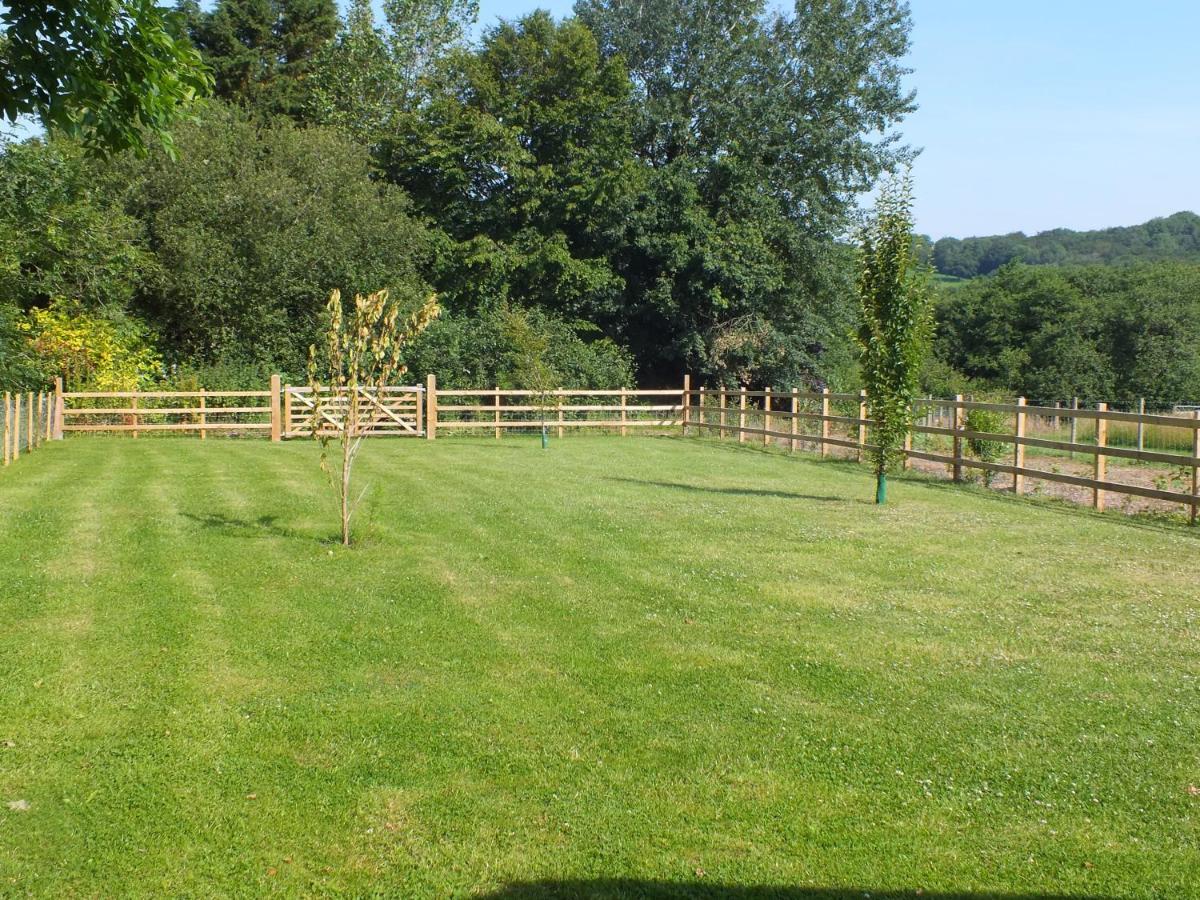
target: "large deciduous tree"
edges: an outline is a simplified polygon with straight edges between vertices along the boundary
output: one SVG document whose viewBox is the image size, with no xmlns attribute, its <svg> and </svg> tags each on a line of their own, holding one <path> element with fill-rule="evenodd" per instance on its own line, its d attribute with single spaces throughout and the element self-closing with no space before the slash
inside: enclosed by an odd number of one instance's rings
<svg viewBox="0 0 1200 900">
<path fill-rule="evenodd" d="M 79 137 L 92 150 L 103 154 L 128 149 L 145 151 L 148 137 L 171 148 L 170 127 L 180 119 L 191 100 L 208 92 L 210 79 L 197 53 L 186 43 L 178 17 L 149 0 L 114 0 L 107 2 L 76 0 L 48 3 L 43 0 L 8 0 L 0 13 L 0 115 L 12 122 L 22 115 L 36 115 L 47 129 Z"/>
<path fill-rule="evenodd" d="M 429 291 L 420 271 L 428 267 L 433 238 L 413 213 L 406 196 L 394 186 L 372 179 L 368 152 L 329 128 L 296 128 L 284 118 L 265 126 L 230 108 L 214 108 L 201 122 L 178 129 L 179 161 L 157 157 L 115 173 L 123 182 L 127 210 L 144 224 L 146 246 L 159 260 L 154 277 L 145 281 L 134 299 L 135 308 L 155 324 L 171 350 L 171 361 L 239 359 L 298 375 L 304 371 L 305 352 L 318 328 L 325 295 L 321 285 L 338 284 L 358 293 L 386 287 L 400 303 Z"/>
</svg>

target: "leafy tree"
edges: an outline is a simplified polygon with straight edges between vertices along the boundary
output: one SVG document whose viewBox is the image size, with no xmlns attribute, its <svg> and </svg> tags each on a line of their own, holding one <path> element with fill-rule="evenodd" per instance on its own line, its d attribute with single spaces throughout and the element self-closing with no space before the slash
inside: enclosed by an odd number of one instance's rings
<svg viewBox="0 0 1200 900">
<path fill-rule="evenodd" d="M 1013 264 L 943 294 L 939 302 L 937 355 L 946 365 L 988 388 L 1049 403 L 1080 397 L 1087 401 L 1130 402 L 1142 397 L 1159 406 L 1200 398 L 1200 362 L 1194 348 L 1200 344 L 1200 265 L 1161 262 L 1127 266 L 1041 267 Z"/>
<path fill-rule="evenodd" d="M 1190 212 L 1180 212 L 1171 216 L 1155 219 L 1140 225 L 1083 232 L 1056 229 L 1029 236 L 1019 232 L 1002 236 L 973 237 L 964 239 L 943 238 L 934 245 L 934 262 L 939 272 L 964 278 L 971 278 L 992 273 L 1009 262 L 1020 261 L 1033 265 L 1074 266 L 1084 264 L 1127 264 L 1137 262 L 1174 260 L 1200 262 L 1200 215 Z"/>
<path fill-rule="evenodd" d="M 733 375 L 713 348 L 739 323 L 752 322 L 757 332 L 773 332 L 766 344 L 786 349 L 788 381 L 818 382 L 827 365 L 823 357 L 853 320 L 841 298 L 847 286 L 832 239 L 849 225 L 853 196 L 908 157 L 893 129 L 914 104 L 901 83 L 909 29 L 906 4 L 884 0 L 801 0 L 791 15 L 769 11 L 761 0 L 728 0 L 715 4 L 698 0 L 578 0 L 576 14 L 597 33 L 603 53 L 628 63 L 638 112 L 634 128 L 634 150 L 648 171 L 616 269 L 626 284 L 623 322 L 645 374 L 661 377 L 685 368 L 725 380 Z"/>
<path fill-rule="evenodd" d="M 20 309 L 0 298 L 0 386 L 6 389 L 21 390 L 41 389 L 45 385 L 26 332 L 22 327 L 23 319 Z"/>
<path fill-rule="evenodd" d="M 75 302 L 91 309 L 103 308 L 119 311 L 125 308 L 140 283 L 154 266 L 154 259 L 139 245 L 140 224 L 126 214 L 100 184 L 103 166 L 86 156 L 76 141 L 56 138 L 48 141 L 36 140 L 0 147 L 0 294 L 23 311 L 61 301 Z"/>
<path fill-rule="evenodd" d="M 518 307 L 504 311 L 504 329 L 510 348 L 511 369 L 514 380 L 522 390 L 530 391 L 532 404 L 537 407 L 539 414 L 542 450 L 548 449 L 547 414 L 556 407 L 557 401 L 555 390 L 561 383 L 561 376 L 548 361 L 549 341 L 548 334 L 535 328 L 526 313 Z"/>
<path fill-rule="evenodd" d="M 143 223 L 146 246 L 157 258 L 156 274 L 139 289 L 132 306 L 160 331 L 172 361 L 258 363 L 298 376 L 304 371 L 305 353 L 320 327 L 324 295 L 313 283 L 338 283 L 360 292 L 370 285 L 386 286 L 397 301 L 406 304 L 430 290 L 419 272 L 427 266 L 433 240 L 400 190 L 372 179 L 367 150 L 324 128 L 298 129 L 285 119 L 261 126 L 235 110 L 215 107 L 201 121 L 178 129 L 179 161 L 158 154 L 146 162 L 128 161 L 109 176 L 122 184 L 127 211 Z"/>
<path fill-rule="evenodd" d="M 514 388 L 522 386 L 514 364 L 520 355 L 512 342 L 512 330 L 506 326 L 511 310 L 502 307 L 473 314 L 444 314 L 406 350 L 405 359 L 411 372 L 436 372 L 440 385 L 450 389 L 487 388 L 497 385 Z M 529 328 L 543 337 L 547 346 L 545 357 L 547 364 L 558 374 L 557 385 L 569 388 L 588 387 L 606 389 L 628 387 L 634 384 L 633 361 L 629 353 L 610 339 L 601 336 L 595 327 L 583 322 L 569 322 L 536 308 L 521 310 Z"/>
<path fill-rule="evenodd" d="M 102 154 L 128 149 L 145 152 L 148 136 L 171 150 L 170 128 L 179 121 L 189 103 L 209 90 L 211 81 L 197 53 L 182 39 L 179 19 L 150 0 L 114 0 L 102 3 L 73 0 L 51 3 L 40 0 L 8 0 L 0 14 L 0 112 L 10 122 L 25 114 L 36 115 L 48 130 L 80 137 L 90 150 Z"/>
<path fill-rule="evenodd" d="M 334 127 L 364 144 L 374 143 L 390 128 L 394 117 L 404 100 L 404 77 L 392 56 L 386 32 L 376 25 L 371 0 L 354 0 L 335 40 L 326 46 L 315 60 L 313 74 L 309 82 L 308 117 L 314 122 Z"/>
<path fill-rule="evenodd" d="M 887 472 L 903 460 L 904 442 L 912 427 L 913 404 L 919 385 L 919 377 L 930 342 L 933 325 L 932 306 L 927 273 L 916 265 L 914 253 L 911 186 L 907 178 L 883 185 L 872 220 L 860 231 L 861 253 L 857 290 L 862 316 L 857 336 L 869 415 L 873 421 L 871 457 L 877 478 L 876 504 L 886 503 Z"/>
<path fill-rule="evenodd" d="M 579 22 L 554 23 L 547 13 L 535 13 L 515 23 L 504 23 L 488 33 L 478 53 L 456 52 L 439 73 L 440 85 L 427 105 L 406 119 L 384 150 L 385 167 L 390 178 L 407 189 L 421 209 L 446 229 L 457 242 L 438 282 L 447 303 L 458 311 L 503 305 L 508 295 L 572 319 L 598 320 L 616 314 L 621 285 L 607 261 L 622 239 L 630 183 L 636 180 L 628 133 L 628 82 L 619 64 L 601 61 L 593 36 Z"/>
<path fill-rule="evenodd" d="M 478 16 L 478 0 L 383 0 L 384 17 L 388 25 L 389 44 L 393 60 L 400 73 L 406 99 L 411 102 L 422 97 L 421 82 L 440 58 L 453 48 L 461 45 Z"/>
<path fill-rule="evenodd" d="M 366 295 L 357 294 L 347 316 L 339 291 L 335 289 L 329 296 L 323 348 L 320 352 L 315 344 L 310 347 L 308 368 L 310 385 L 317 401 L 310 424 L 313 436 L 322 444 L 321 466 L 335 482 L 340 502 L 341 534 L 342 544 L 349 547 L 351 519 L 361 499 L 351 500 L 353 466 L 366 435 L 364 414 L 371 406 L 369 395 L 390 384 L 407 370 L 400 361 L 406 343 L 426 328 L 440 313 L 436 298 L 432 293 L 405 319 L 401 319 L 399 307 L 391 301 L 387 289 Z M 327 454 L 328 444 L 336 438 L 340 451 L 338 463 L 331 468 Z M 340 401 L 332 405 L 320 401 L 323 393 Z"/>
<path fill-rule="evenodd" d="M 299 119 L 304 116 L 309 94 L 307 80 L 312 73 L 315 59 L 333 39 L 338 27 L 336 0 L 219 0 L 210 11 L 203 11 L 196 0 L 183 0 L 180 7 L 187 21 L 191 40 L 213 72 L 216 96 L 268 115 L 284 114 Z"/>
</svg>

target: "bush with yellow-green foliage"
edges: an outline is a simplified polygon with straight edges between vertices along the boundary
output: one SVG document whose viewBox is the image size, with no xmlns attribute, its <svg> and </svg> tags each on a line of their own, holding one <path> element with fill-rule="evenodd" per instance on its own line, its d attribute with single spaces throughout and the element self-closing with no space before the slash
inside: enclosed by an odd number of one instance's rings
<svg viewBox="0 0 1200 900">
<path fill-rule="evenodd" d="M 162 361 L 150 341 L 145 327 L 134 319 L 126 317 L 111 318 L 73 309 L 63 303 L 32 310 L 18 324 L 35 368 L 45 383 L 60 375 L 67 390 L 126 391 L 149 385 L 163 374 Z"/>
</svg>

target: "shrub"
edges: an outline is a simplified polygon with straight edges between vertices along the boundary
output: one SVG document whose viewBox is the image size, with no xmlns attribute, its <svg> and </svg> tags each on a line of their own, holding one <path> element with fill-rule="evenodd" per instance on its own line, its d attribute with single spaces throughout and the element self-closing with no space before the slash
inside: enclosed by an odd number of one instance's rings
<svg viewBox="0 0 1200 900">
<path fill-rule="evenodd" d="M 991 433 L 1004 433 L 1006 429 L 1006 420 L 1002 414 L 994 411 L 981 409 L 968 409 L 964 419 L 965 429 L 970 432 Z M 1001 459 L 1008 445 L 1003 442 L 977 438 L 966 438 L 965 445 L 968 453 L 979 461 L 993 463 Z M 989 470 L 983 470 L 983 482 L 989 486 L 995 473 Z"/>
</svg>

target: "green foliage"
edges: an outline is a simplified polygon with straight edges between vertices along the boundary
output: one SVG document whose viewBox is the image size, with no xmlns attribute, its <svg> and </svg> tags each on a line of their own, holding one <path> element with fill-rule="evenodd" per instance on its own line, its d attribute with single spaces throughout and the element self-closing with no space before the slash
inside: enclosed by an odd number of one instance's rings
<svg viewBox="0 0 1200 900">
<path fill-rule="evenodd" d="M 1165 262 L 1122 267 L 1038 268 L 1014 264 L 943 294 L 939 299 L 937 354 L 949 367 L 989 388 L 1047 403 L 1079 397 L 1089 400 L 1128 401 L 1141 397 L 1158 406 L 1200 398 L 1200 358 L 1194 350 L 1200 343 L 1200 265 Z"/>
<path fill-rule="evenodd" d="M 918 390 L 920 373 L 929 347 L 933 327 L 932 304 L 927 271 L 917 265 L 912 237 L 912 204 L 911 181 L 906 177 L 885 183 L 878 198 L 873 217 L 860 234 L 861 254 L 857 291 L 862 315 L 856 337 L 861 351 L 861 368 L 868 399 L 868 415 L 872 420 L 870 453 L 878 478 L 882 500 L 887 471 L 902 461 L 904 442 L 912 427 L 913 403 Z"/>
<path fill-rule="evenodd" d="M 47 385 L 40 370 L 26 331 L 21 327 L 23 319 L 20 309 L 0 298 L 0 389 L 19 390 L 42 389 Z"/>
<path fill-rule="evenodd" d="M 388 130 L 398 109 L 402 107 L 404 92 L 403 75 L 391 55 L 386 32 L 376 26 L 371 0 L 354 0 L 334 42 L 325 46 L 314 62 L 313 74 L 308 83 L 307 117 L 317 123 L 330 126 L 366 145 L 374 143 Z"/>
<path fill-rule="evenodd" d="M 332 40 L 339 26 L 335 0 L 218 0 L 211 10 L 203 11 L 195 0 L 185 0 L 180 6 L 187 20 L 189 36 L 214 74 L 214 92 L 217 97 L 256 111 L 266 116 L 282 115 L 303 118 L 309 93 L 306 82 L 313 72 L 315 59 Z"/>
<path fill-rule="evenodd" d="M 404 356 L 410 371 L 438 373 L 439 385 L 448 388 L 524 387 L 514 364 L 520 353 L 506 324 L 507 317 L 522 315 L 525 325 L 546 344 L 544 363 L 558 375 L 552 387 L 579 388 L 585 387 L 608 388 L 628 387 L 634 384 L 633 362 L 629 353 L 586 323 L 570 323 L 537 309 L 527 309 L 515 314 L 511 309 L 500 308 L 473 315 L 445 314 L 415 341 Z"/>
<path fill-rule="evenodd" d="M 628 82 L 619 64 L 603 62 L 590 32 L 576 21 L 555 24 L 547 13 L 535 13 L 515 23 L 504 23 L 488 33 L 478 54 L 457 52 L 440 74 L 441 82 L 429 105 L 406 119 L 384 153 L 388 175 L 408 190 L 417 204 L 458 242 L 438 284 L 450 306 L 461 311 L 502 304 L 510 296 L 522 305 L 537 306 L 568 318 L 600 322 L 616 310 L 621 285 L 608 259 L 619 243 L 630 184 L 636 182 L 628 137 Z"/>
<path fill-rule="evenodd" d="M 1200 262 L 1200 214 L 1180 212 L 1171 216 L 1154 219 L 1141 225 L 1084 232 L 1056 229 L 1028 237 L 1022 233 L 961 239 L 944 238 L 936 242 L 933 251 L 934 264 L 941 273 L 962 278 L 986 275 L 1013 261 L 1034 265 L 1122 264 L 1166 260 Z"/>
<path fill-rule="evenodd" d="M 43 386 L 61 375 L 67 390 L 127 391 L 147 387 L 163 373 L 161 360 L 153 347 L 143 323 L 120 314 L 100 316 L 66 305 L 56 305 L 46 309 L 33 309 L 18 327 L 25 334 L 35 367 L 40 373 Z"/>
<path fill-rule="evenodd" d="M 371 180 L 368 152 L 327 128 L 298 129 L 283 119 L 262 127 L 234 110 L 215 108 L 200 122 L 178 129 L 179 159 L 174 162 L 161 155 L 126 168 L 126 206 L 146 229 L 146 244 L 159 260 L 159 272 L 138 293 L 134 306 L 160 330 L 173 361 L 215 362 L 224 359 L 259 362 L 296 377 L 303 373 L 306 350 L 318 333 L 327 284 L 340 284 L 358 292 L 372 285 L 387 286 L 395 300 L 408 306 L 429 293 L 419 270 L 427 264 L 432 241 L 423 225 L 412 217 L 408 201 L 399 189 Z"/>
<path fill-rule="evenodd" d="M 196 52 L 181 37 L 181 21 L 151 0 L 113 0 L 109 2 L 22 0 L 7 0 L 0 17 L 0 114 L 10 122 L 25 114 L 37 115 L 48 130 L 79 137 L 90 150 L 102 154 L 128 149 L 145 152 L 149 136 L 171 150 L 170 130 L 194 98 L 207 94 L 212 82 Z"/>
<path fill-rule="evenodd" d="M 104 166 L 86 157 L 77 142 L 57 138 L 48 142 L 37 140 L 0 147 L 0 295 L 24 310 L 58 301 L 77 302 L 91 308 L 122 309 L 127 305 L 142 278 L 153 268 L 154 260 L 139 244 L 140 227 L 104 190 L 99 182 Z"/>
<path fill-rule="evenodd" d="M 964 429 L 970 432 L 993 434 L 1009 434 L 1008 422 L 1001 413 L 995 411 L 980 409 L 967 409 L 964 418 Z M 965 441 L 966 449 L 970 455 L 982 462 L 998 462 L 1010 446 L 1002 441 L 996 441 L 978 437 L 968 437 Z M 984 469 L 982 474 L 985 484 L 990 484 L 995 473 Z"/>
</svg>

